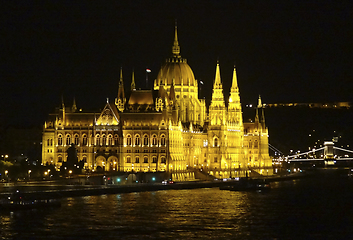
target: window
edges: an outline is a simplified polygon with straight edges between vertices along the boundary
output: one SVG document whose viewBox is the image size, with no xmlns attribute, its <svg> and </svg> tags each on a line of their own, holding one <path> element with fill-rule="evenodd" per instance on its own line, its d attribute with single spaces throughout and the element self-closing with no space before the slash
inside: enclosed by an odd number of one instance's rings
<svg viewBox="0 0 353 240">
<path fill-rule="evenodd" d="M 69 134 L 67 135 L 66 136 L 66 145 L 70 145 L 71 143 L 71 138 Z"/>
<path fill-rule="evenodd" d="M 258 148 L 258 141 L 256 139 L 254 143 L 254 148 Z"/>
<path fill-rule="evenodd" d="M 58 162 L 62 162 L 62 156 L 58 156 Z"/>
<path fill-rule="evenodd" d="M 166 159 L 163 155 L 161 158 L 161 163 L 165 164 L 166 163 Z"/>
<path fill-rule="evenodd" d="M 127 135 L 126 145 L 127 144 L 129 146 L 133 145 L 132 144 L 132 142 L 131 135 Z"/>
<path fill-rule="evenodd" d="M 105 146 L 106 144 L 106 135 L 102 135 L 102 145 Z"/>
<path fill-rule="evenodd" d="M 79 145 L 79 137 L 77 133 L 74 138 L 74 143 L 75 145 Z"/>
<path fill-rule="evenodd" d="M 253 148 L 252 147 L 252 143 L 250 139 L 249 144 L 249 149 Z"/>
<path fill-rule="evenodd" d="M 161 135 L 161 145 L 164 146 L 165 146 L 166 142 L 165 135 Z"/>
<path fill-rule="evenodd" d="M 217 163 L 218 161 L 217 157 L 214 157 L 214 163 Z"/>
<path fill-rule="evenodd" d="M 149 142 L 148 136 L 146 135 L 144 135 L 143 142 L 144 146 L 148 146 Z"/>
<path fill-rule="evenodd" d="M 119 142 L 118 138 L 119 139 L 117 134 L 115 134 L 114 137 L 114 144 L 117 145 L 118 145 L 118 140 Z"/>
<path fill-rule="evenodd" d="M 50 139 L 50 146 L 53 146 L 53 139 Z"/>
<path fill-rule="evenodd" d="M 135 163 L 139 163 L 140 161 L 139 162 L 139 158 L 140 157 L 136 156 L 135 161 Z"/>
<path fill-rule="evenodd" d="M 144 158 L 144 163 L 148 163 L 148 157 L 146 155 Z"/>
<path fill-rule="evenodd" d="M 112 135 L 108 135 L 108 145 L 110 146 L 114 145 L 111 143 L 113 142 Z"/>
<path fill-rule="evenodd" d="M 47 142 L 47 146 L 50 146 L 50 139 L 48 139 Z"/>
<path fill-rule="evenodd" d="M 63 137 L 60 133 L 58 136 L 57 143 L 58 141 L 58 146 L 62 146 L 63 144 Z"/>
<path fill-rule="evenodd" d="M 128 148 L 127 153 L 131 153 L 131 149 L 129 149 Z"/>
<path fill-rule="evenodd" d="M 140 144 L 140 136 L 139 135 L 135 135 L 135 146 L 139 146 Z"/>
<path fill-rule="evenodd" d="M 96 136 L 96 144 L 94 145 L 98 145 L 96 146 L 100 145 L 100 137 L 98 133 Z"/>
<path fill-rule="evenodd" d="M 214 147 L 218 147 L 218 138 L 214 138 Z"/>
<path fill-rule="evenodd" d="M 131 163 L 131 157 L 129 155 L 126 159 L 128 160 L 125 162 L 130 163 Z"/>
<path fill-rule="evenodd" d="M 147 153 L 149 152 L 148 149 L 143 149 L 145 150 L 142 152 Z"/>
<path fill-rule="evenodd" d="M 157 163 L 157 158 L 158 157 L 154 156 L 152 158 L 152 163 Z"/>
<path fill-rule="evenodd" d="M 87 135 L 84 134 L 83 137 L 82 141 L 82 145 L 87 146 Z"/>
<path fill-rule="evenodd" d="M 154 135 L 152 137 L 152 145 L 154 145 L 154 146 L 158 144 L 157 137 L 158 136 Z"/>
<path fill-rule="evenodd" d="M 87 161 L 87 157 L 85 156 L 83 156 L 83 159 L 82 159 L 85 164 Z"/>
</svg>

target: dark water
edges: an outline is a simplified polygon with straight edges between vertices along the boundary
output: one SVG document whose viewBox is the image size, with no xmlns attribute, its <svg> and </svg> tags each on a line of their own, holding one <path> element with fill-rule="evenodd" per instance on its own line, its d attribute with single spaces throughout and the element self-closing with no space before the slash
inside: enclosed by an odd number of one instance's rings
<svg viewBox="0 0 353 240">
<path fill-rule="evenodd" d="M 209 189 L 177 190 L 97 196 L 63 199 L 61 208 L 48 210 L 32 210 L 13 213 L 0 213 L 0 232 L 2 239 L 353 239 L 353 181 L 346 178 L 338 178 L 330 176 L 277 183 L 273 183 L 271 191 L 266 193 L 252 192 L 238 192 L 222 191 L 215 188 Z"/>
</svg>

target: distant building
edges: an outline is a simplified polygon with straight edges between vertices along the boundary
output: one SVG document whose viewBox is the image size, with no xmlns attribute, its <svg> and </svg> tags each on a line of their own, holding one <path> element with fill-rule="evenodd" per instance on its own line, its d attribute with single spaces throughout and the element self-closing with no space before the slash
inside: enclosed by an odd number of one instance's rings
<svg viewBox="0 0 353 240">
<path fill-rule="evenodd" d="M 119 89 L 114 103 L 107 101 L 103 110 L 97 114 L 78 111 L 75 101 L 72 107 L 68 108 L 63 102 L 61 107 L 54 113 L 50 114 L 48 119 L 45 123 L 43 131 L 43 147 L 42 158 L 43 164 L 53 164 L 58 168 L 67 158 L 67 150 L 73 143 L 77 149 L 78 161 L 85 161 L 85 168 L 92 171 L 101 170 L 107 171 L 144 172 L 166 171 L 172 173 L 175 180 L 180 180 L 192 177 L 195 170 L 201 170 L 217 177 L 236 176 L 240 169 L 258 168 L 257 169 L 269 168 L 273 165 L 268 152 L 268 130 L 265 125 L 265 119 L 260 98 L 254 123 L 243 123 L 243 118 L 235 67 L 234 69 L 230 96 L 226 104 L 224 97 L 219 64 L 217 63 L 211 103 L 207 109 L 205 100 L 198 98 L 198 82 L 195 78 L 192 70 L 185 59 L 180 56 L 180 49 L 177 36 L 177 28 L 175 28 L 175 36 L 172 51 L 172 55 L 161 68 L 151 90 L 136 90 L 134 74 L 131 80 L 129 92 L 125 93 L 122 70 L 120 74 Z"/>
</svg>

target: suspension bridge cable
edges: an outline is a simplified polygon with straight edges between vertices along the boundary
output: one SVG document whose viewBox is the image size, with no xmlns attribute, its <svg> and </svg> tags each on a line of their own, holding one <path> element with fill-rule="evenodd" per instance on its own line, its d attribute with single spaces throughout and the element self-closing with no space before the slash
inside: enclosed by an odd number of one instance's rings
<svg viewBox="0 0 353 240">
<path fill-rule="evenodd" d="M 336 147 L 332 147 L 335 149 L 340 150 L 346 152 L 353 153 L 353 151 L 344 149 L 342 148 Z"/>
</svg>

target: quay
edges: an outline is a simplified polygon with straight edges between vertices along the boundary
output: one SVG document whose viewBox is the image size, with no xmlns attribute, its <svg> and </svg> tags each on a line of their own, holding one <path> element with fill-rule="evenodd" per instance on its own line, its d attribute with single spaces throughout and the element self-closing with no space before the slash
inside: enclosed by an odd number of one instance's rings
<svg viewBox="0 0 353 240">
<path fill-rule="evenodd" d="M 166 190 L 176 190 L 220 187 L 235 184 L 239 181 L 233 180 L 196 181 L 169 183 L 168 184 L 156 183 L 139 183 L 115 185 L 42 185 L 32 185 L 29 183 L 17 184 L 9 186 L 1 187 L 0 197 L 4 197 L 12 193 L 18 189 L 24 197 L 34 197 L 46 199 L 53 199 L 73 197 L 92 196 L 97 195 L 116 194 L 138 192 L 142 192 Z M 284 176 L 261 178 L 271 182 L 284 181 L 308 177 L 312 174 L 299 173 L 301 174 L 292 174 Z"/>
</svg>

